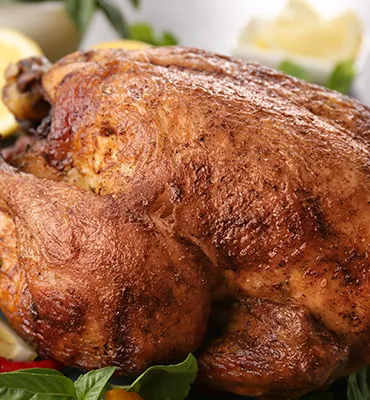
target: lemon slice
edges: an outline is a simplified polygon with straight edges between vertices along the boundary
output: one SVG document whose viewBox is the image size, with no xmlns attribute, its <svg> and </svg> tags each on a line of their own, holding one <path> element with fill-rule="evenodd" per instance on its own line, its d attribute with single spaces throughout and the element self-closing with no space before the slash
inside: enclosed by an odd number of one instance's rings
<svg viewBox="0 0 370 400">
<path fill-rule="evenodd" d="M 4 72 L 6 68 L 10 63 L 14 63 L 23 58 L 38 55 L 42 55 L 42 51 L 36 42 L 19 32 L 11 29 L 0 29 L 0 134 L 4 137 L 12 133 L 17 127 L 17 123 L 14 117 L 6 107 L 1 100 L 1 90 L 5 83 Z"/>
<path fill-rule="evenodd" d="M 0 357 L 15 361 L 20 361 L 24 362 L 33 360 L 37 357 L 37 353 L 22 339 L 7 325 L 4 321 L 0 320 Z"/>
<path fill-rule="evenodd" d="M 335 62 L 356 58 L 362 41 L 363 26 L 358 14 L 352 11 L 348 11 L 333 19 L 329 20 L 323 18 L 308 6 L 304 0 L 290 0 L 286 9 L 276 18 L 265 23 L 264 29 L 261 29 L 259 33 L 255 34 L 257 45 L 265 49 L 282 51 L 289 54 L 296 55 Z"/>
<path fill-rule="evenodd" d="M 341 16 L 330 21 L 319 19 L 315 21 L 310 21 L 293 25 L 278 25 L 272 24 L 270 28 L 262 32 L 263 40 L 268 48 L 281 50 L 287 52 L 308 57 L 318 58 L 335 61 L 350 59 L 355 57 L 361 44 L 362 36 L 361 22 L 355 13 L 348 12 Z"/>
<path fill-rule="evenodd" d="M 103 42 L 93 46 L 93 48 L 98 49 L 116 48 L 128 50 L 139 50 L 147 48 L 152 47 L 152 46 L 144 42 L 126 39 L 121 39 L 119 40 Z"/>
</svg>

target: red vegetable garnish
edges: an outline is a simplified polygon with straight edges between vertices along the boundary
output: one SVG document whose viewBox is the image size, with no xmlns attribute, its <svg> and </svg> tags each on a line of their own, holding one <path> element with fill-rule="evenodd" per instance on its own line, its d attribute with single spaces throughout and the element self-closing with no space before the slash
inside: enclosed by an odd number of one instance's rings
<svg viewBox="0 0 370 400">
<path fill-rule="evenodd" d="M 65 365 L 57 361 L 51 359 L 49 360 L 43 360 L 27 362 L 21 362 L 8 360 L 0 356 L 0 373 L 9 372 L 25 369 L 36 368 L 45 368 L 52 369 L 60 371 L 65 368 Z"/>
</svg>

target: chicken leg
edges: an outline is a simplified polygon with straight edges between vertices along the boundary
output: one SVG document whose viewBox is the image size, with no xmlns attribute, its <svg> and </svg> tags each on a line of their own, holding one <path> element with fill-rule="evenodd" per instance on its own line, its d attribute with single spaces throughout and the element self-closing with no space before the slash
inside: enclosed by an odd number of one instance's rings
<svg viewBox="0 0 370 400">
<path fill-rule="evenodd" d="M 3 163 L 0 172 L 0 198 L 14 222 L 17 234 L 17 256 L 20 267 L 27 277 L 18 283 L 17 293 L 12 293 L 3 286 L 2 299 L 8 298 L 8 304 L 2 308 L 10 321 L 14 320 L 11 301 L 17 301 L 21 294 L 27 292 L 27 302 L 15 304 L 19 308 L 25 308 L 22 321 L 14 326 L 24 334 L 30 334 L 41 355 L 58 359 L 68 365 L 74 365 L 85 369 L 114 365 L 128 374 L 136 374 L 152 364 L 177 361 L 198 348 L 204 339 L 209 311 L 209 289 L 203 267 L 208 261 L 191 245 L 153 227 L 149 221 L 139 215 L 135 217 L 129 213 L 129 206 L 123 198 L 115 200 L 109 197 L 98 197 L 66 184 L 39 179 L 16 171 Z M 26 333 L 22 326 L 28 326 Z"/>
</svg>

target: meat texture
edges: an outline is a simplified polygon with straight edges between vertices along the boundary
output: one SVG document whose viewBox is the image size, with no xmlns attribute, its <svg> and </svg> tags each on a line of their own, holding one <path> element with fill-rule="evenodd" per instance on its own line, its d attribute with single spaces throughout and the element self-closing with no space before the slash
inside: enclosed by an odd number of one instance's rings
<svg viewBox="0 0 370 400">
<path fill-rule="evenodd" d="M 261 66 L 197 50 L 174 47 L 139 51 L 103 50 L 75 53 L 61 60 L 29 85 L 38 94 L 40 87 L 51 108 L 50 117 L 43 115 L 32 129 L 34 136 L 29 145 L 7 154 L 0 173 L 2 275 L 0 306 L 13 326 L 37 347 L 40 354 L 86 369 L 116 364 L 121 374 L 137 374 L 152 364 L 181 361 L 188 352 L 196 352 L 199 363 L 199 383 L 223 391 L 267 398 L 293 398 L 313 390 L 370 363 L 370 260 L 370 110 L 356 101 Z M 28 71 L 22 67 L 4 90 L 5 101 L 18 94 L 13 85 Z M 13 111 L 22 121 L 24 113 L 13 106 Z"/>
</svg>

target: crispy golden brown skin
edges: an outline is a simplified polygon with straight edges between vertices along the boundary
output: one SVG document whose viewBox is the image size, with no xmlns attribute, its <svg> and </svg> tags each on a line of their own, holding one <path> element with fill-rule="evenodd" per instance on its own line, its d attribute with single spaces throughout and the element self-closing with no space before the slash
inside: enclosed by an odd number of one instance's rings
<svg viewBox="0 0 370 400">
<path fill-rule="evenodd" d="M 295 397 L 321 386 L 370 362 L 370 272 L 369 268 L 370 232 L 370 110 L 356 101 L 287 76 L 270 69 L 194 49 L 162 48 L 133 52 L 114 50 L 79 52 L 66 57 L 44 74 L 41 83 L 52 108 L 51 127 L 20 154 L 6 158 L 23 172 L 19 174 L 5 165 L 0 175 L 0 197 L 16 225 L 18 248 L 8 247 L 23 279 L 15 297 L 2 284 L 1 307 L 13 324 L 23 334 L 30 335 L 42 354 L 86 369 L 118 364 L 121 373 L 135 374 L 151 364 L 180 361 L 187 352 L 198 350 L 201 382 L 234 393 L 273 398 Z M 12 310 L 21 307 L 20 318 L 13 317 Z M 212 328 L 205 339 L 209 316 Z"/>
<path fill-rule="evenodd" d="M 2 292 L 2 308 L 16 328 L 23 329 L 24 319 L 28 317 L 33 327 L 31 338 L 38 344 L 41 355 L 56 357 L 67 364 L 76 364 L 83 368 L 101 367 L 110 364 L 116 365 L 125 373 L 137 373 L 152 363 L 170 362 L 183 358 L 201 345 L 206 328 L 209 313 L 210 297 L 204 267 L 208 263 L 198 249 L 183 239 L 155 230 L 149 218 L 132 215 L 128 202 L 98 197 L 66 184 L 37 179 L 31 175 L 22 175 L 6 167 L 1 174 L 1 196 L 14 220 L 18 239 L 17 247 L 19 267 L 26 273 L 26 279 L 17 281 L 20 290 L 29 292 L 31 297 L 24 312 L 23 319 L 14 318 L 6 286 Z"/>
</svg>

